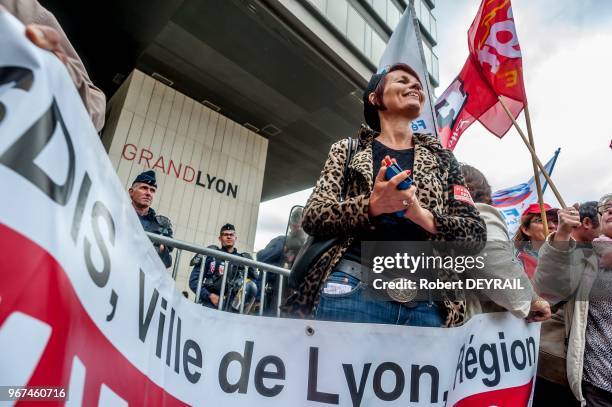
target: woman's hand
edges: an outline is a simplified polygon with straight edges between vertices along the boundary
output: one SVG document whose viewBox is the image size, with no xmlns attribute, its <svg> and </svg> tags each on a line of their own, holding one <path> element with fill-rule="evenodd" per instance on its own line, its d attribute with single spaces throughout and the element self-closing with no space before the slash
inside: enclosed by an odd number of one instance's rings
<svg viewBox="0 0 612 407">
<path fill-rule="evenodd" d="M 404 213 L 404 217 L 412 221 L 416 224 L 420 226 L 428 232 L 432 234 L 437 234 L 437 228 L 435 224 L 435 220 L 433 214 L 429 210 L 422 207 L 415 194 L 416 188 L 413 184 L 407 191 L 412 198 L 407 200 L 408 205 Z"/>
<path fill-rule="evenodd" d="M 369 216 L 374 217 L 383 214 L 390 214 L 401 210 L 405 210 L 409 204 L 414 198 L 414 190 L 410 194 L 410 189 L 406 190 L 399 190 L 397 187 L 400 183 L 409 177 L 411 171 L 405 171 L 396 175 L 388 181 L 384 179 L 387 168 L 385 161 L 390 158 L 387 156 L 383 160 L 379 171 L 374 182 L 374 186 L 370 196 L 369 207 Z"/>
<path fill-rule="evenodd" d="M 409 177 L 411 171 L 405 171 L 396 175 L 388 181 L 385 180 L 385 175 L 387 168 L 385 161 L 390 158 L 386 156 L 381 163 L 381 167 L 376 177 L 373 190 L 370 196 L 369 213 L 370 217 L 378 216 L 382 214 L 393 213 L 400 211 L 404 211 L 406 217 L 430 233 L 435 234 L 437 231 L 433 215 L 430 211 L 421 207 L 415 193 L 417 188 L 413 186 L 405 190 L 399 190 L 397 187 L 400 183 Z"/>
</svg>

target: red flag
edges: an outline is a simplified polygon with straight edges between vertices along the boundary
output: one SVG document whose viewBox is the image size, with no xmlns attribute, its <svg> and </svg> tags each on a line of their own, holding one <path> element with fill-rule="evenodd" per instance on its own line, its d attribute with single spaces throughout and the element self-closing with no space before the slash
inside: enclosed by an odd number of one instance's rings
<svg viewBox="0 0 612 407">
<path fill-rule="evenodd" d="M 440 97 L 435 106 L 438 124 L 438 130 L 443 146 L 453 150 L 463 132 L 476 120 L 480 121 L 487 129 L 498 137 L 502 138 L 512 125 L 512 121 L 507 115 L 498 100 L 499 95 L 516 119 L 527 102 L 523 80 L 522 59 L 512 13 L 510 0 L 483 0 L 480 8 L 468 32 L 468 39 L 470 54 L 460 74 Z"/>
</svg>

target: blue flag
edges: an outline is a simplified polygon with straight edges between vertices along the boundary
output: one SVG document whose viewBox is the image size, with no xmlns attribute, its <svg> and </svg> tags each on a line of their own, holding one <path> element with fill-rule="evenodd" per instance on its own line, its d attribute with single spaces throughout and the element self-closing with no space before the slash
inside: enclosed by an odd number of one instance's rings
<svg viewBox="0 0 612 407">
<path fill-rule="evenodd" d="M 520 220 L 522 212 L 531 204 L 538 202 L 538 198 L 535 180 L 533 176 L 528 182 L 494 192 L 492 198 L 493 204 L 502 214 L 508 227 L 508 231 L 511 238 L 516 232 L 520 225 Z M 557 149 L 553 157 L 545 165 L 546 172 L 551 175 L 561 149 Z M 546 189 L 547 183 L 541 171 L 539 174 L 543 194 Z"/>
</svg>

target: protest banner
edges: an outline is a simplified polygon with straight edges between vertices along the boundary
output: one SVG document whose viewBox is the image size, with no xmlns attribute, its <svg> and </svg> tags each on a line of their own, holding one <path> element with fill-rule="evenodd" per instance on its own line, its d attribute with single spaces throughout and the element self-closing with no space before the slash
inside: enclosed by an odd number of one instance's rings
<svg viewBox="0 0 612 407">
<path fill-rule="evenodd" d="M 538 359 L 539 324 L 528 324 L 506 313 L 479 315 L 461 327 L 449 329 L 339 323 L 245 316 L 208 309 L 184 299 L 145 234 L 72 83 L 61 62 L 52 54 L 37 48 L 26 40 L 23 26 L 6 13 L 0 12 L 0 177 L 5 192 L 0 207 L 0 385 L 58 387 L 66 388 L 67 405 L 222 405 L 233 406 L 416 405 L 528 405 L 531 396 Z"/>
</svg>

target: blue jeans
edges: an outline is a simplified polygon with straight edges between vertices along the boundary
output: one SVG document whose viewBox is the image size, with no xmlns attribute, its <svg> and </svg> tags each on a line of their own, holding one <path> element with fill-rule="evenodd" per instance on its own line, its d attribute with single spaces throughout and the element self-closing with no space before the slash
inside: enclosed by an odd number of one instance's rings
<svg viewBox="0 0 612 407">
<path fill-rule="evenodd" d="M 393 301 L 375 300 L 364 294 L 365 286 L 360 280 L 343 272 L 337 271 L 332 271 L 324 286 L 320 296 L 320 300 L 315 313 L 315 319 L 320 320 L 344 322 L 376 323 L 398 325 L 432 327 L 441 327 L 445 320 L 442 310 L 436 302 L 418 301 L 416 306 L 409 308 Z M 351 287 L 349 292 L 339 294 L 324 292 L 329 283 L 346 285 Z"/>
</svg>

